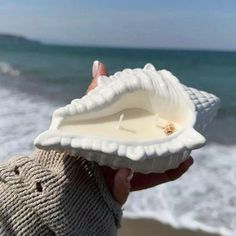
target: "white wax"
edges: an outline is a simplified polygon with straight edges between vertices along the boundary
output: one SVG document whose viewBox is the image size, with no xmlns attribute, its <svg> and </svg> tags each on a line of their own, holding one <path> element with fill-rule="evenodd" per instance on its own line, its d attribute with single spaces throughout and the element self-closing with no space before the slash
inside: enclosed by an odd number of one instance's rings
<svg viewBox="0 0 236 236">
<path fill-rule="evenodd" d="M 156 114 L 154 114 L 142 109 L 133 108 L 124 110 L 106 117 L 99 118 L 80 121 L 79 120 L 73 121 L 65 121 L 59 126 L 59 130 L 72 134 L 79 134 L 105 137 L 120 140 L 133 140 L 156 139 L 161 139 L 167 136 L 164 132 L 162 128 L 158 126 L 157 121 Z M 180 126 L 175 122 L 171 121 L 175 126 L 177 130 Z M 124 113 L 124 116 L 119 125 L 120 118 Z M 161 118 L 161 125 L 166 121 L 162 118 Z M 168 124 L 168 119 L 165 123 Z"/>
</svg>

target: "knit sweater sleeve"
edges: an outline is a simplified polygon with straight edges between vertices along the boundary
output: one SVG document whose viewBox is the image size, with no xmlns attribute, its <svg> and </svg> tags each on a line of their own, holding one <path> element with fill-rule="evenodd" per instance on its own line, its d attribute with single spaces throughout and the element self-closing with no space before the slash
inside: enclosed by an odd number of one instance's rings
<svg viewBox="0 0 236 236">
<path fill-rule="evenodd" d="M 118 203 L 114 200 L 109 191 L 97 165 L 78 156 L 71 156 L 66 153 L 59 153 L 55 151 L 42 151 L 37 149 L 28 157 L 15 157 L 0 166 L 0 235 L 12 236 L 15 235 L 32 235 L 36 236 L 51 235 L 55 235 L 106 236 L 117 235 L 117 229 L 120 225 L 121 214 L 121 209 Z"/>
</svg>

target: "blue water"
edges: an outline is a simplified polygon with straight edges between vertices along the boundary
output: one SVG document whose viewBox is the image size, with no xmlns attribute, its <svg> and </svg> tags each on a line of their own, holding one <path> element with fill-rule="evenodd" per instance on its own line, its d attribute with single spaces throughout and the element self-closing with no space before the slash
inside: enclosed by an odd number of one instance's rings
<svg viewBox="0 0 236 236">
<path fill-rule="evenodd" d="M 125 215 L 129 217 L 150 217 L 171 224 L 176 227 L 183 227 L 221 233 L 223 235 L 233 235 L 236 230 L 236 191 L 234 191 L 236 183 L 236 139 L 235 135 L 236 121 L 236 53 L 231 52 L 164 50 L 121 49 L 107 48 L 90 48 L 80 47 L 22 43 L 7 43 L 0 43 L 0 134 L 0 160 L 4 161 L 16 153 L 28 153 L 32 147 L 32 141 L 39 133 L 48 128 L 53 110 L 58 107 L 64 105 L 73 99 L 82 96 L 91 78 L 91 67 L 93 60 L 98 59 L 106 64 L 110 74 L 127 67 L 133 68 L 142 67 L 148 62 L 152 63 L 159 69 L 168 69 L 187 85 L 214 93 L 222 99 L 222 106 L 216 119 L 207 131 L 208 145 L 202 149 L 194 153 L 195 165 L 185 176 L 178 181 L 147 190 L 132 194 L 125 207 Z"/>
</svg>

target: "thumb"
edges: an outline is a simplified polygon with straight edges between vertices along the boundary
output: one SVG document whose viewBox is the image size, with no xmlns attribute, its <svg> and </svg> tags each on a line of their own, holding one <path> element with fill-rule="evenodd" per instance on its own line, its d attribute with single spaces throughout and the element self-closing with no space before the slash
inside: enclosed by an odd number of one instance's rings
<svg viewBox="0 0 236 236">
<path fill-rule="evenodd" d="M 113 188 L 112 190 L 113 196 L 117 202 L 121 205 L 123 205 L 126 201 L 128 197 L 131 187 L 131 186 L 130 182 L 133 176 L 133 173 L 131 169 L 124 168 L 119 170 L 118 170 L 116 174 L 115 173 Z"/>
<path fill-rule="evenodd" d="M 87 92 L 85 93 L 87 93 L 91 90 L 95 88 L 97 85 L 97 81 L 98 77 L 104 75 L 108 75 L 107 72 L 106 68 L 104 64 L 96 60 L 96 61 L 93 62 L 92 71 L 92 80 L 89 86 L 88 87 Z"/>
</svg>

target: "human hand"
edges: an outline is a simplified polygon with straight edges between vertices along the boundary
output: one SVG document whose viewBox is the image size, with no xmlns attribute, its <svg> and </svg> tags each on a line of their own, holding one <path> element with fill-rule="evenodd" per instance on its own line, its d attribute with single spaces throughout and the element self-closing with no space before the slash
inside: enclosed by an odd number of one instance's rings
<svg viewBox="0 0 236 236">
<path fill-rule="evenodd" d="M 115 200 L 122 206 L 126 201 L 130 192 L 131 191 L 135 191 L 145 189 L 171 181 L 176 180 L 186 172 L 193 163 L 193 158 L 189 157 L 187 160 L 180 164 L 178 168 L 167 171 L 163 173 L 149 173 L 151 174 L 133 173 L 129 168 L 124 168 L 117 170 L 113 170 L 112 168 L 105 166 L 100 167 L 101 171 L 110 190 Z M 92 81 L 88 87 L 87 92 L 88 92 L 96 87 L 98 77 L 102 75 L 107 75 L 107 71 L 105 65 L 97 61 L 94 61 L 92 69 Z"/>
</svg>

